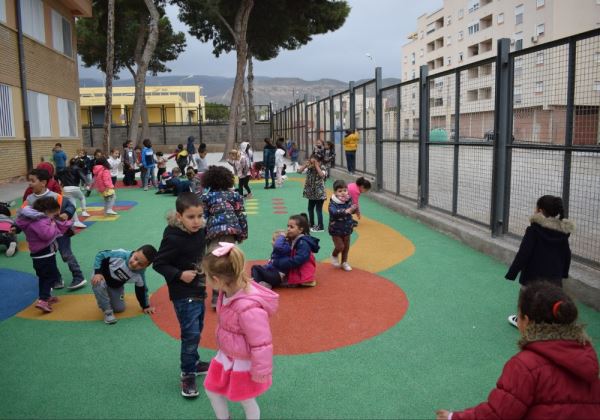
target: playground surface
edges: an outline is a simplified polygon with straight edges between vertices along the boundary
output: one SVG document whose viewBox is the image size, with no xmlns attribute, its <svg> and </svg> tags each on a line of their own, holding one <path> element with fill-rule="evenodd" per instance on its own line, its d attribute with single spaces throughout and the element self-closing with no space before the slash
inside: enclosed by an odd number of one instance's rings
<svg viewBox="0 0 600 420">
<path fill-rule="evenodd" d="M 316 288 L 280 289 L 280 309 L 272 320 L 275 353 L 273 387 L 258 399 L 263 418 L 433 418 L 436 408 L 461 409 L 485 400 L 506 362 L 517 350 L 518 331 L 506 322 L 506 317 L 515 311 L 519 285 L 503 279 L 507 266 L 423 225 L 379 205 L 364 195 L 361 199 L 362 219 L 354 234 L 349 260 L 354 269 L 349 274 L 328 264 L 332 243 L 327 232 L 313 234 L 320 239 Z M 127 285 L 127 312 L 118 315 L 119 323 L 105 326 L 89 285 L 77 291 L 57 290 L 60 300 L 52 314 L 43 315 L 31 307 L 37 295 L 37 282 L 24 241 L 14 258 L 0 257 L 0 418 L 215 418 L 207 398 L 201 393 L 197 399 L 185 400 L 179 393 L 179 353 L 178 330 L 163 278 L 151 269 L 145 272 L 153 306 L 157 308 L 154 316 L 144 316 L 135 299 L 133 286 Z M 89 281 L 96 252 L 106 249 L 133 249 L 147 242 L 159 247 L 167 211 L 174 209 L 174 197 L 134 188 L 117 189 L 117 217 L 105 218 L 98 209 L 101 199 L 94 193 L 89 200 L 91 217 L 84 221 L 90 225 L 73 237 L 72 247 Z M 250 264 L 270 257 L 272 231 L 284 228 L 290 215 L 306 211 L 307 201 L 302 198 L 302 176 L 293 174 L 281 189 L 263 190 L 263 181 L 250 183 L 255 198 L 246 201 L 250 236 L 241 246 Z M 215 314 L 208 309 L 201 341 L 200 357 L 206 361 L 215 354 Z M 600 342 L 600 314 L 580 304 L 580 317 L 595 343 Z M 240 405 L 232 405 L 232 418 L 244 418 Z M 58 263 L 66 283 L 71 282 L 66 264 Z"/>
</svg>

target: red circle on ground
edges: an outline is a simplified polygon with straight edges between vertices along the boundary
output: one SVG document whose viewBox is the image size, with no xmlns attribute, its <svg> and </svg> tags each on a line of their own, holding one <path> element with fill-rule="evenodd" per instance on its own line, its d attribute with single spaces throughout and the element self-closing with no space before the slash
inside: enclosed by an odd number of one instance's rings
<svg viewBox="0 0 600 420">
<path fill-rule="evenodd" d="M 408 301 L 404 292 L 396 285 L 383 277 L 355 268 L 350 272 L 345 272 L 328 264 L 318 263 L 317 272 L 318 283 L 316 287 L 280 288 L 275 290 L 280 294 L 279 310 L 271 320 L 275 354 L 288 355 L 320 352 L 355 344 L 378 335 L 389 329 L 402 319 L 408 308 Z M 151 304 L 156 307 L 156 312 L 151 317 L 159 328 L 176 339 L 180 338 L 179 325 L 172 305 L 169 300 L 167 286 L 163 286 L 152 295 Z M 216 325 L 216 313 L 207 307 L 201 342 L 202 347 L 216 349 L 215 331 Z M 254 264 L 259 264 L 264 262 L 254 261 L 247 264 L 248 269 Z"/>
<path fill-rule="evenodd" d="M 273 209 L 278 210 L 285 210 L 288 208 L 284 205 L 273 205 Z"/>
<path fill-rule="evenodd" d="M 288 212 L 284 210 L 278 210 L 273 212 L 275 214 L 287 214 Z"/>
<path fill-rule="evenodd" d="M 280 198 L 273 198 L 272 201 L 274 203 L 283 203 L 284 201 L 284 199 Z"/>
</svg>

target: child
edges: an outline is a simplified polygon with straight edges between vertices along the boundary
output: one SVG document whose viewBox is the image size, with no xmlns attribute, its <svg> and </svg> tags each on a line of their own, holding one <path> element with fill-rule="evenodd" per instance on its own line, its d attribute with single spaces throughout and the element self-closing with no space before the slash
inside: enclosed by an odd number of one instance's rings
<svg viewBox="0 0 600 420">
<path fill-rule="evenodd" d="M 289 153 L 291 161 L 292 169 L 292 171 L 296 172 L 297 171 L 298 163 L 299 151 L 295 142 L 294 141 L 291 145 L 290 151 Z"/>
<path fill-rule="evenodd" d="M 48 173 L 49 177 L 46 184 L 46 188 L 51 191 L 55 193 L 60 195 L 62 194 L 62 190 L 59 183 L 54 178 L 54 167 L 51 163 L 47 162 L 42 162 L 37 165 L 36 169 L 40 169 L 45 171 Z M 27 197 L 33 193 L 31 186 L 28 186 L 23 195 L 23 201 L 27 200 Z"/>
<path fill-rule="evenodd" d="M 6 248 L 5 254 L 7 257 L 11 257 L 17 252 L 17 229 L 15 221 L 11 217 L 11 213 L 8 204 L 0 202 L 0 245 L 4 245 Z"/>
<path fill-rule="evenodd" d="M 96 164 L 93 169 L 94 179 L 94 186 L 103 197 L 104 199 L 104 210 L 105 216 L 113 216 L 118 214 L 112 209 L 116 199 L 116 194 L 110 172 L 110 166 L 106 158 L 102 158 L 96 159 Z"/>
<path fill-rule="evenodd" d="M 348 184 L 348 193 L 352 199 L 352 203 L 356 206 L 355 214 L 360 221 L 361 215 L 359 203 L 359 199 L 361 194 L 367 192 L 371 189 L 371 182 L 363 177 L 360 177 L 353 183 Z M 354 226 L 356 226 L 358 222 L 354 222 Z"/>
<path fill-rule="evenodd" d="M 278 305 L 278 294 L 248 279 L 244 270 L 245 260 L 243 252 L 233 244 L 223 242 L 203 259 L 202 266 L 209 283 L 220 290 L 217 312 L 218 316 L 217 337 L 219 348 L 215 357 L 211 360 L 207 376 L 204 383 L 206 393 L 218 419 L 229 419 L 228 401 L 240 402 L 244 410 L 247 419 L 260 419 L 260 409 L 255 398 L 270 389 L 272 379 L 273 347 L 269 319 L 276 312 Z"/>
<path fill-rule="evenodd" d="M 86 149 L 79 149 L 77 158 L 83 173 L 86 178 L 85 186 L 86 192 L 90 190 L 92 182 L 92 160 L 87 154 Z"/>
<path fill-rule="evenodd" d="M 63 201 L 63 196 L 47 189 L 47 184 L 50 177 L 49 173 L 42 169 L 34 169 L 28 174 L 29 186 L 32 192 L 23 203 L 22 208 L 29 206 L 33 206 L 38 199 L 45 197 L 52 197 L 57 201 L 60 207 L 59 217 L 62 221 L 71 220 L 75 212 L 75 207 L 68 199 Z M 75 290 L 84 286 L 87 282 L 84 277 L 79 264 L 71 248 L 71 236 L 75 233 L 69 228 L 64 235 L 59 236 L 56 240 L 62 260 L 67 264 L 72 275 L 72 281 L 68 289 Z M 60 272 L 58 272 L 58 280 L 51 286 L 55 289 L 62 289 L 64 286 Z"/>
<path fill-rule="evenodd" d="M 144 191 L 148 191 L 148 185 L 151 183 L 154 187 L 156 184 L 154 178 L 154 170 L 155 164 L 154 151 L 150 139 L 144 139 L 143 143 L 144 147 L 141 153 L 141 163 L 145 171 L 143 175 L 143 185 Z"/>
<path fill-rule="evenodd" d="M 357 206 L 353 204 L 348 192 L 346 184 L 343 180 L 336 180 L 333 185 L 334 193 L 331 197 L 329 204 L 329 226 L 328 231 L 332 238 L 334 245 L 334 249 L 331 258 L 331 263 L 333 267 L 340 267 L 339 255 L 341 254 L 341 266 L 344 271 L 351 271 L 352 269 L 347 260 L 350 247 L 350 241 L 353 228 L 353 222 L 352 215 L 356 210 Z"/>
<path fill-rule="evenodd" d="M 600 419 L 600 381 L 597 355 L 582 325 L 576 324 L 578 313 L 577 308 L 569 296 L 557 285 L 545 282 L 537 282 L 521 290 L 518 303 L 518 326 L 521 336 L 519 343 L 520 351 L 506 363 L 495 388 L 490 393 L 487 401 L 468 409 L 452 413 L 446 410 L 437 410 L 437 420 L 483 419 L 487 418 L 510 419 L 533 418 Z"/>
<path fill-rule="evenodd" d="M 127 251 L 123 249 L 101 251 L 96 255 L 94 265 L 94 275 L 92 279 L 92 286 L 99 308 L 103 311 L 105 324 L 116 324 L 117 319 L 113 314 L 125 311 L 126 307 L 124 297 L 124 284 L 129 283 L 134 283 L 136 297 L 145 314 L 154 314 L 154 307 L 149 306 L 148 291 L 145 280 L 145 270 L 155 259 L 157 252 L 153 245 L 144 245 L 135 251 Z"/>
<path fill-rule="evenodd" d="M 67 157 L 66 153 L 62 150 L 62 144 L 60 143 L 56 143 L 52 151 L 53 153 L 53 159 L 56 169 L 57 173 L 62 171 L 62 170 L 66 169 L 67 163 Z"/>
<path fill-rule="evenodd" d="M 163 194 L 173 192 L 175 188 L 175 184 L 179 179 L 181 175 L 180 169 L 178 167 L 174 167 L 172 171 L 163 173 L 158 186 L 158 191 L 154 194 Z"/>
<path fill-rule="evenodd" d="M 109 157 L 107 160 L 110 166 L 110 170 L 111 178 L 113 185 L 116 185 L 118 175 L 119 167 L 121 164 L 121 160 L 120 153 L 118 149 L 112 149 Z"/>
<path fill-rule="evenodd" d="M 234 169 L 234 173 L 238 178 L 238 192 L 240 196 L 244 196 L 247 198 L 252 198 L 251 190 L 249 186 L 250 174 L 250 163 L 248 157 L 245 153 L 233 149 L 229 154 L 228 162 Z M 244 195 L 244 190 L 245 188 L 248 194 Z"/>
<path fill-rule="evenodd" d="M 190 165 L 186 170 L 186 177 L 188 182 L 189 190 L 192 192 L 197 193 L 201 192 L 202 188 L 201 181 L 201 176 L 195 168 Z"/>
<path fill-rule="evenodd" d="M 325 152 L 324 143 L 322 139 L 317 139 L 315 146 L 312 151 L 311 158 L 313 158 L 317 160 L 322 167 L 325 159 Z"/>
<path fill-rule="evenodd" d="M 63 192 L 63 196 L 67 198 L 73 205 L 76 209 L 77 205 L 76 200 L 80 201 L 82 209 L 81 215 L 84 217 L 89 217 L 89 212 L 87 214 L 86 199 L 80 188 L 81 184 L 86 185 L 87 180 L 82 169 L 83 161 L 77 158 L 71 158 L 69 167 L 56 175 L 62 187 Z M 73 227 L 80 228 L 86 228 L 86 225 L 79 221 L 76 211 L 73 214 Z"/>
<path fill-rule="evenodd" d="M 137 181 L 135 180 L 136 166 L 136 154 L 133 148 L 133 142 L 129 140 L 123 144 L 123 156 L 122 160 L 123 164 L 123 182 L 125 186 L 137 185 Z"/>
<path fill-rule="evenodd" d="M 316 286 L 315 276 L 316 268 L 316 263 L 313 253 L 319 252 L 319 239 L 310 236 L 310 229 L 307 218 L 305 214 L 291 216 L 288 221 L 286 238 L 290 245 L 290 251 L 287 256 L 280 253 L 278 258 L 271 258 L 272 268 L 263 266 L 263 269 L 255 268 L 261 266 L 252 266 L 252 274 L 255 281 L 268 283 L 272 287 L 283 285 L 287 285 Z M 285 247 L 280 249 L 284 251 Z"/>
<path fill-rule="evenodd" d="M 205 143 L 201 143 L 198 148 L 198 154 L 196 157 L 196 162 L 198 173 L 202 174 L 203 173 L 207 170 L 208 170 L 208 163 L 206 158 L 208 153 L 207 151 L 207 147 Z"/>
<path fill-rule="evenodd" d="M 574 230 L 574 222 L 564 218 L 563 200 L 559 197 L 546 195 L 541 197 L 537 201 L 534 215 L 530 217 L 531 224 L 526 230 L 518 251 L 505 277 L 509 280 L 515 280 L 518 273 L 521 272 L 519 282 L 523 286 L 527 286 L 533 282 L 540 280 L 547 280 L 562 288 L 562 279 L 568 277 L 571 258 L 571 251 L 569 245 L 569 236 Z M 517 315 L 510 315 L 508 320 L 513 326 L 517 326 Z"/>
<path fill-rule="evenodd" d="M 185 151 L 183 144 L 179 144 L 178 143 L 177 148 L 173 154 L 172 154 L 167 158 L 170 159 L 175 158 L 177 166 L 178 166 L 183 174 L 185 171 L 185 167 L 187 166 L 188 162 L 188 153 L 186 149 Z"/>
<path fill-rule="evenodd" d="M 162 178 L 162 175 L 166 172 L 167 168 L 167 159 L 161 151 L 157 151 L 159 152 L 156 152 L 157 160 L 157 179 L 159 182 Z"/>
<path fill-rule="evenodd" d="M 186 150 L 188 154 L 188 161 L 187 165 L 189 166 L 193 166 L 195 162 L 194 161 L 194 157 L 196 153 L 196 149 L 194 145 L 195 138 L 193 136 L 189 136 L 187 139 L 187 143 Z"/>
<path fill-rule="evenodd" d="M 68 231 L 72 223 L 68 220 L 62 220 L 58 217 L 61 209 L 60 205 L 54 197 L 46 196 L 35 200 L 32 207 L 26 206 L 19 211 L 16 222 L 17 226 L 24 231 L 29 247 L 34 268 L 38 277 L 39 287 L 39 299 L 34 306 L 46 313 L 53 312 L 52 304 L 58 302 L 58 298 L 51 296 L 52 286 L 60 280 L 60 274 L 57 267 L 55 254 L 57 249 L 56 239 Z"/>
<path fill-rule="evenodd" d="M 211 251 L 221 242 L 241 242 L 248 238 L 248 226 L 242 196 L 232 190 L 234 185 L 234 177 L 232 172 L 226 168 L 219 166 L 212 166 L 203 174 L 203 186 L 208 191 L 201 196 L 206 224 L 207 252 Z M 211 306 L 216 309 L 217 295 L 218 291 L 213 290 L 211 301 Z"/>
<path fill-rule="evenodd" d="M 279 271 L 275 266 L 281 258 L 288 258 L 291 254 L 291 245 L 286 236 L 286 231 L 282 230 L 276 230 L 272 236 L 272 250 L 271 257 L 265 265 L 254 265 L 251 269 L 252 277 L 260 284 L 271 289 L 275 283 L 275 285 L 282 283 L 285 277 L 285 273 Z"/>
<path fill-rule="evenodd" d="M 190 192 L 184 192 L 177 197 L 175 205 L 176 211 L 168 215 L 168 225 L 165 229 L 158 253 L 152 267 L 166 279 L 170 299 L 173 303 L 181 331 L 181 394 L 187 398 L 193 398 L 198 396 L 195 375 L 207 373 L 208 363 L 200 361 L 198 350 L 198 345 L 203 326 L 205 309 L 204 302 L 206 295 L 204 277 L 197 269 L 205 251 L 205 234 L 203 212 L 201 202 L 197 195 Z"/>
<path fill-rule="evenodd" d="M 277 148 L 275 152 L 275 161 L 276 181 L 276 185 L 279 189 L 283 184 L 283 172 L 285 164 L 284 158 L 286 153 L 282 142 L 277 142 Z"/>
</svg>

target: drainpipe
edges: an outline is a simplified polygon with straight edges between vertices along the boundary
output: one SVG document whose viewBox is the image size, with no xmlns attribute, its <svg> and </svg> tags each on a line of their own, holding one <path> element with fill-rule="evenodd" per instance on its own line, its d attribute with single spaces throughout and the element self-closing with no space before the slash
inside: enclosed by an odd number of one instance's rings
<svg viewBox="0 0 600 420">
<path fill-rule="evenodd" d="M 20 77 L 22 100 L 24 127 L 25 140 L 27 164 L 27 172 L 33 169 L 33 161 L 32 142 L 30 128 L 30 123 L 28 109 L 27 86 L 26 84 L 27 80 L 24 54 L 23 35 L 22 27 L 21 4 L 21 0 L 16 0 L 17 34 L 18 32 L 18 45 L 19 63 Z"/>
</svg>

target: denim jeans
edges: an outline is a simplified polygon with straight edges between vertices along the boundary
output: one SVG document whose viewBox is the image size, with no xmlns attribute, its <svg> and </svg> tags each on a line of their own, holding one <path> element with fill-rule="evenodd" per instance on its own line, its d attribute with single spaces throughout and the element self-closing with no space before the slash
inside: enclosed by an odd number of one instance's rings
<svg viewBox="0 0 600 420">
<path fill-rule="evenodd" d="M 274 186 L 275 184 L 275 173 L 274 166 L 265 166 L 265 186 L 269 186 L 269 179 L 271 179 L 271 185 Z"/>
<path fill-rule="evenodd" d="M 350 173 L 354 173 L 355 171 L 356 156 L 356 152 L 354 151 L 351 152 L 347 151 L 345 153 L 347 164 L 347 168 Z"/>
<path fill-rule="evenodd" d="M 182 373 L 187 374 L 195 373 L 197 364 L 199 360 L 198 347 L 203 327 L 205 310 L 204 299 L 198 298 L 185 298 L 172 301 L 180 325 L 181 335 L 181 346 L 180 365 Z"/>
<path fill-rule="evenodd" d="M 51 287 L 60 279 L 60 274 L 57 267 L 55 254 L 45 258 L 32 258 L 34 268 L 38 277 L 39 287 L 39 299 L 47 301 L 51 296 Z"/>
<path fill-rule="evenodd" d="M 73 281 L 77 282 L 82 281 L 84 277 L 79 264 L 71 249 L 71 237 L 64 235 L 57 238 L 58 249 L 62 259 L 68 266 L 73 278 Z M 59 272 L 59 278 L 63 278 L 62 277 Z"/>
<path fill-rule="evenodd" d="M 154 167 L 150 167 L 152 168 L 146 168 L 146 172 L 145 173 L 144 172 L 142 177 L 143 181 L 143 186 L 144 188 L 148 187 L 151 182 L 153 184 L 151 185 L 156 185 L 154 178 Z"/>
<path fill-rule="evenodd" d="M 322 229 L 324 228 L 323 219 L 323 210 L 324 200 L 309 200 L 308 205 L 308 214 L 309 218 L 310 226 L 315 226 L 314 219 L 314 212 L 316 208 L 316 210 L 318 223 L 315 225 Z"/>
</svg>

